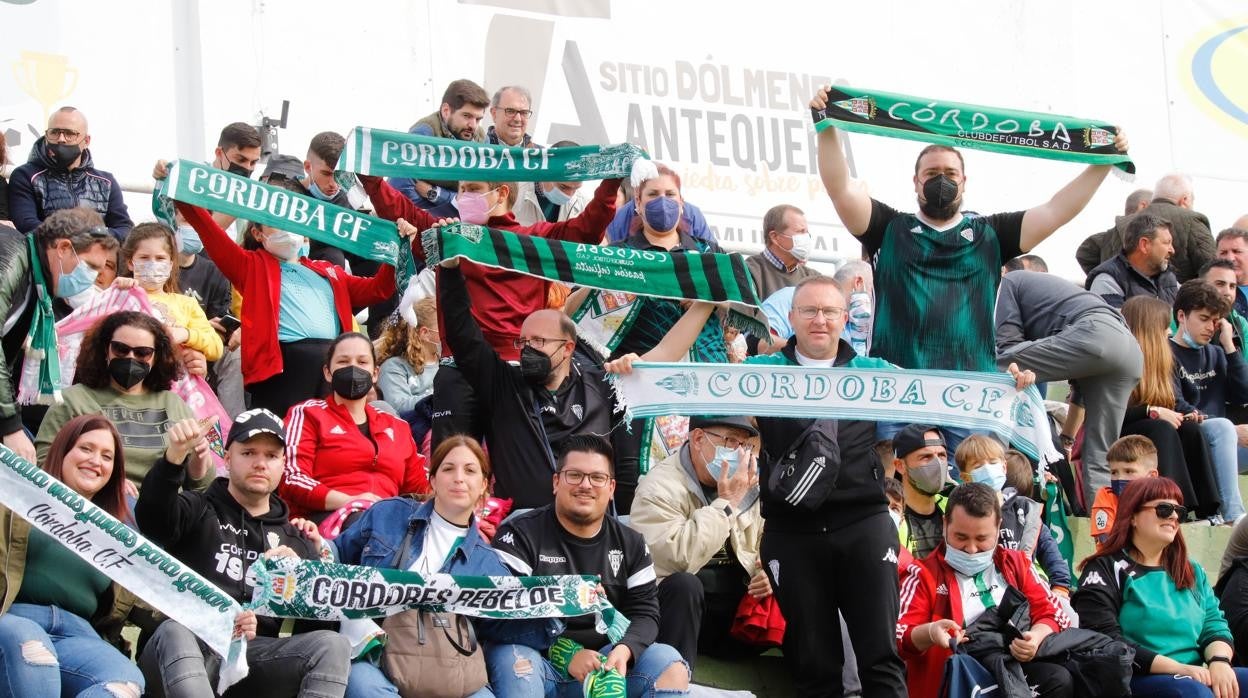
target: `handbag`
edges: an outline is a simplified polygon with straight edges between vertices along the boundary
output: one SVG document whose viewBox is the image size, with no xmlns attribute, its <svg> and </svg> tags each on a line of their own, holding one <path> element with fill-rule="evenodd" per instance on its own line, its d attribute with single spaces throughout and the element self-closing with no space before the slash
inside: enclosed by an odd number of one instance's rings
<svg viewBox="0 0 1248 698">
<path fill-rule="evenodd" d="M 382 669 L 403 698 L 464 698 L 483 688 L 487 682 L 485 660 L 472 625 L 466 616 L 450 613 L 437 613 L 415 608 L 390 616 L 381 625 L 388 639 L 382 655 Z"/>
<path fill-rule="evenodd" d="M 833 420 L 816 420 L 811 422 L 773 464 L 768 477 L 768 494 L 773 500 L 782 501 L 800 512 L 809 513 L 817 511 L 835 488 L 840 468 L 840 454 L 836 436 L 837 422 Z"/>
</svg>

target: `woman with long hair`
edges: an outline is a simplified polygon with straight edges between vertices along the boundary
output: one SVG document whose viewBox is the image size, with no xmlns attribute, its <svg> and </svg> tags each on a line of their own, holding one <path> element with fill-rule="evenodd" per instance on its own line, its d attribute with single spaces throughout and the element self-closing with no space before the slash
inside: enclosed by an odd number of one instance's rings
<svg viewBox="0 0 1248 698">
<path fill-rule="evenodd" d="M 49 409 L 40 427 L 35 442 L 40 462 L 46 458 L 54 438 L 71 418 L 84 414 L 100 414 L 109 419 L 121 435 L 127 464 L 126 476 L 136 487 L 166 449 L 165 434 L 174 423 L 195 417 L 190 408 L 170 387 L 182 371 L 170 335 L 160 321 L 145 313 L 128 311 L 107 316 L 85 335 L 77 361 L 74 383 L 62 392 L 62 401 Z M 209 450 L 200 447 L 188 462 L 186 486 L 206 487 L 216 476 Z"/>
<path fill-rule="evenodd" d="M 340 335 L 330 346 L 323 362 L 323 378 L 331 385 L 331 394 L 325 398 L 305 401 L 292 407 L 285 421 L 289 442 L 285 470 L 278 492 L 291 508 L 292 516 L 306 517 L 318 523 L 356 499 L 379 500 L 402 494 L 423 493 L 429 491 L 424 458 L 420 453 L 405 422 L 371 405 L 367 397 L 375 382 L 378 371 L 374 346 L 366 335 L 352 332 Z"/>
<path fill-rule="evenodd" d="M 121 629 L 136 599 L 53 537 L 39 530 L 7 508 L 0 507 L 0 555 L 5 570 L 0 587 L 0 689 L 9 696 L 58 698 L 63 695 L 91 695 L 140 696 L 145 680 L 137 667 L 119 650 Z M 131 522 L 125 498 L 126 469 L 121 437 L 106 417 L 100 415 L 82 415 L 69 420 L 54 436 L 42 468 L 77 494 L 119 520 Z"/>
<path fill-rule="evenodd" d="M 438 330 L 436 301 L 432 298 L 424 298 L 413 304 L 413 310 L 418 322 L 416 326 L 409 325 L 396 314 L 385 324 L 378 342 L 378 355 L 381 362 L 378 386 L 386 401 L 405 417 L 414 410 L 418 402 L 432 395 L 434 377 L 438 369 L 441 342 Z"/>
<path fill-rule="evenodd" d="M 1233 667 L 1233 637 L 1203 569 L 1189 560 L 1180 524 L 1186 511 L 1179 486 L 1167 477 L 1132 480 L 1120 495 L 1117 516 L 1103 547 L 1082 563 L 1083 573 L 1073 602 L 1083 628 L 1098 631 L 1129 644 L 1135 651 L 1131 688 L 1133 696 L 1222 698 L 1239 695 L 1248 688 L 1248 669 Z"/>
<path fill-rule="evenodd" d="M 1137 296 L 1127 300 L 1122 307 L 1123 316 L 1140 346 L 1144 359 L 1143 371 L 1138 385 L 1131 395 L 1125 416 L 1121 435 L 1139 434 L 1152 441 L 1158 452 L 1158 472 L 1175 481 L 1198 518 L 1207 518 L 1218 514 L 1219 504 L 1210 452 L 1198 423 L 1175 411 L 1174 360 L 1168 337 L 1171 315 L 1170 305 L 1153 297 Z"/>
<path fill-rule="evenodd" d="M 432 453 L 429 477 L 433 496 L 423 504 L 410 496 L 381 500 L 362 515 L 359 521 L 330 543 L 339 563 L 415 571 L 423 575 L 442 573 L 458 575 L 511 576 L 496 552 L 481 535 L 475 513 L 487 497 L 491 475 L 490 460 L 476 440 L 463 435 L 454 435 L 444 439 Z M 548 646 L 557 622 L 546 619 L 505 621 L 477 619 L 472 620 L 485 652 L 511 656 L 506 643 L 521 642 L 543 651 Z M 353 663 L 347 696 L 387 695 L 391 684 L 384 672 L 364 659 Z M 488 687 L 470 694 L 474 698 L 495 695 Z"/>
</svg>

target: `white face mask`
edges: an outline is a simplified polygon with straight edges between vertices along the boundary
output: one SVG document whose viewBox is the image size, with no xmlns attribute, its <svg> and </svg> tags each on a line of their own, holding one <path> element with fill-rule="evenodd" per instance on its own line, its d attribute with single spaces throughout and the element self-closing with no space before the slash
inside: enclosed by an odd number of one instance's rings
<svg viewBox="0 0 1248 698">
<path fill-rule="evenodd" d="M 287 231 L 276 231 L 263 240 L 263 247 L 276 257 L 285 261 L 293 261 L 298 259 L 300 248 L 302 244 L 302 238 Z"/>
<path fill-rule="evenodd" d="M 895 526 L 899 529 L 902 519 L 902 513 L 895 510 L 890 509 L 888 513 L 893 522 Z"/>
<path fill-rule="evenodd" d="M 71 308 L 76 309 L 89 303 L 103 291 L 98 287 L 93 285 L 74 295 L 62 298 Z"/>
<path fill-rule="evenodd" d="M 162 261 L 148 260 L 134 263 L 134 277 L 142 286 L 159 288 L 163 286 L 170 276 L 173 264 L 169 261 Z"/>
<path fill-rule="evenodd" d="M 791 236 L 792 245 L 789 252 L 793 257 L 799 261 L 806 261 L 809 257 L 813 249 L 813 240 L 812 235 L 808 234 L 800 234 Z"/>
</svg>

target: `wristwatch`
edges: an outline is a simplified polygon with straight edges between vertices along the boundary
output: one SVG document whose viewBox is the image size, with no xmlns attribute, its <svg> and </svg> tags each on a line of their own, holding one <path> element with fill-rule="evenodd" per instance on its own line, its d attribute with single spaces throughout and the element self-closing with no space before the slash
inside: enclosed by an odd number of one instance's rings
<svg viewBox="0 0 1248 698">
<path fill-rule="evenodd" d="M 425 195 L 425 197 L 429 202 L 434 203 L 436 202 L 441 192 L 440 188 L 435 185 L 430 185 Z"/>
<path fill-rule="evenodd" d="M 1150 405 L 1148 408 L 1148 417 L 1151 419 L 1158 419 L 1160 415 L 1158 409 Z"/>
<path fill-rule="evenodd" d="M 1232 659 L 1229 657 L 1220 655 L 1216 655 L 1212 657 L 1206 659 L 1206 664 L 1209 665 L 1216 662 L 1223 662 L 1228 665 L 1233 666 Z"/>
</svg>

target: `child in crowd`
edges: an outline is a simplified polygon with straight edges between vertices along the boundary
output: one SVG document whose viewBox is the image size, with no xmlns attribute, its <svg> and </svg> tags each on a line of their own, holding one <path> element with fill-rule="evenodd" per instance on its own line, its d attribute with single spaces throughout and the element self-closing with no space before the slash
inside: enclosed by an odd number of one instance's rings
<svg viewBox="0 0 1248 698">
<path fill-rule="evenodd" d="M 1159 477 L 1157 449 L 1148 438 L 1138 435 L 1128 435 L 1114 442 L 1107 453 L 1107 460 L 1110 471 L 1110 486 L 1102 488 L 1096 494 L 1091 511 L 1090 532 L 1100 550 L 1114 524 L 1119 496 L 1131 480 Z"/>
<path fill-rule="evenodd" d="M 1033 560 L 1046 575 L 1053 590 L 1065 597 L 1069 596 L 1071 577 L 1069 566 L 1062 557 L 1042 517 L 1043 509 L 1041 504 L 1021 494 L 1007 484 L 1005 448 L 993 437 L 981 434 L 972 434 L 960 444 L 955 453 L 955 460 L 963 482 L 979 482 L 994 487 L 1002 503 L 1002 518 L 1000 526 L 999 543 L 1006 548 L 1020 550 Z"/>
<path fill-rule="evenodd" d="M 1035 499 L 1035 472 L 1028 458 L 1020 452 L 1014 449 L 1010 449 L 1005 452 L 1006 476 L 1006 488 L 1012 488 L 1019 494 Z"/>
</svg>

